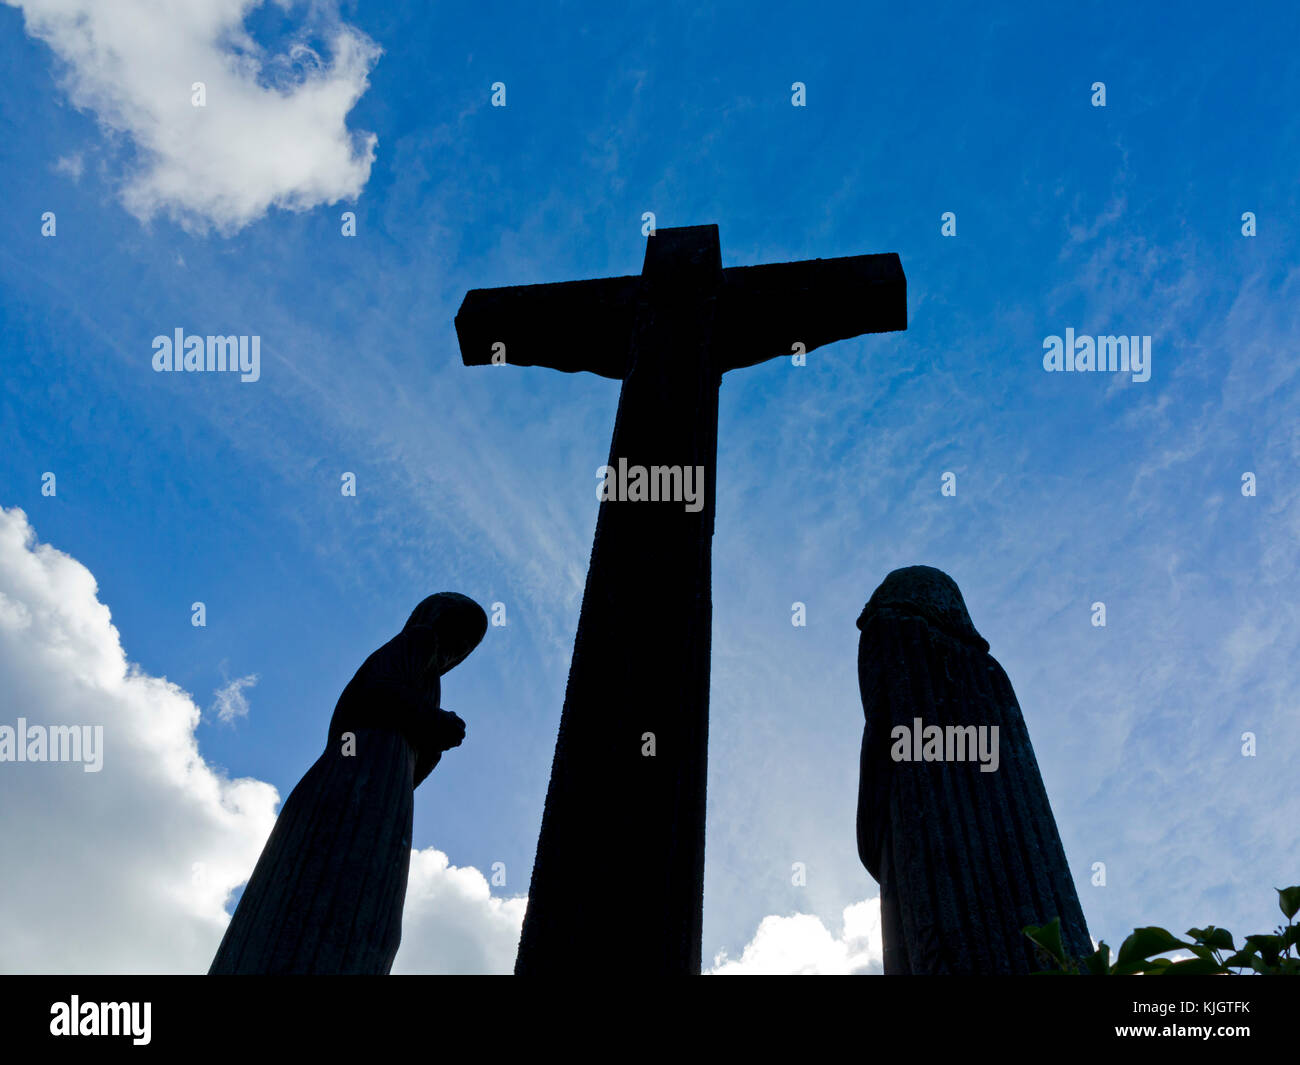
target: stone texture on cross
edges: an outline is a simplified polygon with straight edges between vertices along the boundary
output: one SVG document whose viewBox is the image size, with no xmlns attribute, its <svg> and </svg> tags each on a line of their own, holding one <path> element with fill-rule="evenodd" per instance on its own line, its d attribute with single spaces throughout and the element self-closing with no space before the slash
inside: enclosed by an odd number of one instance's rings
<svg viewBox="0 0 1300 1065">
<path fill-rule="evenodd" d="M 412 839 L 414 790 L 437 765 L 443 751 L 462 742 L 465 724 L 454 714 L 440 708 L 440 677 L 472 652 L 486 632 L 487 617 L 475 601 L 455 593 L 441 593 L 420 602 L 399 634 L 370 655 L 341 694 L 330 723 L 326 749 L 287 798 L 212 963 L 210 974 L 388 974 L 399 946 Z"/>
<path fill-rule="evenodd" d="M 857 831 L 859 856 L 880 887 L 885 974 L 1003 974 L 1031 972 L 1043 968 L 1022 928 L 1060 916 L 1064 946 L 1075 958 L 1091 952 L 1088 932 L 1023 717 L 1009 680 L 972 623 L 957 584 L 943 572 L 924 565 L 891 571 L 861 613 L 858 669 L 865 724 L 861 752 Z M 900 761 L 893 756 L 914 753 L 896 744 L 910 741 L 919 721 L 923 727 L 998 727 L 997 769 L 986 773 L 978 761 Z"/>
<path fill-rule="evenodd" d="M 898 256 L 889 254 L 723 269 L 716 225 L 660 229 L 648 239 L 642 274 L 637 276 L 469 291 L 455 320 L 465 365 L 508 364 L 597 373 L 622 382 L 608 464 L 702 471 L 702 505 L 692 512 L 680 501 L 605 500 L 601 502 L 517 959 L 516 973 L 589 972 L 593 960 L 616 950 L 622 967 L 644 973 L 699 973 L 701 958 L 711 605 L 711 562 L 720 381 L 724 372 L 864 333 L 906 329 L 906 283 Z"/>
</svg>

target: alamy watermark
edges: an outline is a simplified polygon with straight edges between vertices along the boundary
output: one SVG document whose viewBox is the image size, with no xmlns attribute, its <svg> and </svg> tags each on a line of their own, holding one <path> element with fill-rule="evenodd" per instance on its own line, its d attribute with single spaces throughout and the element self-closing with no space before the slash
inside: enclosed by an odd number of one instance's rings
<svg viewBox="0 0 1300 1065">
<path fill-rule="evenodd" d="M 922 719 L 914 718 L 912 726 L 898 725 L 891 729 L 891 759 L 896 762 L 946 761 L 950 762 L 975 761 L 980 762 L 980 772 L 993 772 L 999 768 L 999 726 L 971 725 L 923 726 Z"/>
<path fill-rule="evenodd" d="M 16 726 L 0 725 L 0 762 L 82 762 L 84 772 L 99 772 L 103 765 L 103 726 L 28 725 L 26 718 L 18 717 Z"/>
<path fill-rule="evenodd" d="M 619 458 L 617 467 L 607 465 L 599 467 L 596 472 L 598 480 L 597 494 L 599 502 L 614 501 L 684 502 L 686 512 L 695 513 L 703 508 L 704 466 L 628 466 L 626 458 Z"/>
<path fill-rule="evenodd" d="M 177 327 L 172 336 L 160 335 L 155 337 L 152 343 L 154 351 L 152 366 L 155 372 L 213 372 L 224 371 L 239 372 L 241 382 L 256 382 L 260 377 L 260 335 L 246 336 L 197 335 L 185 336 L 182 328 Z"/>
<path fill-rule="evenodd" d="M 134 1045 L 148 1045 L 151 1040 L 151 1002 L 82 1002 L 78 995 L 71 995 L 69 1001 L 55 1001 L 50 1008 L 51 1018 L 49 1028 L 51 1036 L 130 1036 Z"/>
<path fill-rule="evenodd" d="M 1043 339 L 1043 367 L 1045 371 L 1072 372 L 1101 371 L 1131 373 L 1133 382 L 1144 382 L 1149 380 L 1151 372 L 1151 336 L 1077 336 L 1071 326 L 1065 330 L 1065 336 L 1049 335 Z"/>
</svg>

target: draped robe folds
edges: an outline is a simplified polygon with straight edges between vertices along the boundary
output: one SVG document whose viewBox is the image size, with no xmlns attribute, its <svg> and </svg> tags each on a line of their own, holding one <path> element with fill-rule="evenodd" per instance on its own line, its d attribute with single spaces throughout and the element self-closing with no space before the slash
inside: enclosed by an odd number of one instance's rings
<svg viewBox="0 0 1300 1065">
<path fill-rule="evenodd" d="M 885 973 L 964 974 L 1027 973 L 1045 967 L 1021 929 L 1060 916 L 1064 947 L 1075 959 L 1092 951 L 1086 925 L 1018 702 L 1008 678 L 972 624 L 957 584 L 936 568 L 919 566 L 893 571 L 872 596 L 859 619 L 859 681 L 866 720 L 861 751 L 857 833 L 859 856 L 880 887 Z M 1000 754 L 996 771 L 983 772 L 978 761 L 894 761 L 892 731 L 900 725 L 912 731 L 918 718 L 926 725 L 996 727 Z"/>
<path fill-rule="evenodd" d="M 476 602 L 454 593 L 442 593 L 422 601 L 400 633 L 370 656 L 341 694 L 331 720 L 325 750 L 289 795 L 238 905 L 210 969 L 211 974 L 254 973 L 388 974 L 398 949 L 412 842 L 413 792 L 438 763 L 443 750 L 460 742 L 464 726 L 455 715 L 439 708 L 441 675 L 465 658 L 486 633 L 487 618 Z"/>
</svg>

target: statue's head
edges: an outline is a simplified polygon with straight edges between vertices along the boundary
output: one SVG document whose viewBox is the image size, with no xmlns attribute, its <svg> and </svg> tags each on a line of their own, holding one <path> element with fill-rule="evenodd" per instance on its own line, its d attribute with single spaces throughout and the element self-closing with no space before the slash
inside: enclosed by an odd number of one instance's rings
<svg viewBox="0 0 1300 1065">
<path fill-rule="evenodd" d="M 488 624 L 485 612 L 473 599 L 458 593 L 444 592 L 426 597 L 413 611 L 403 629 L 403 634 L 417 643 L 424 656 L 423 667 L 427 680 L 435 680 L 463 661 L 485 636 Z"/>
<path fill-rule="evenodd" d="M 934 567 L 918 565 L 897 569 L 889 573 L 870 598 L 857 621 L 857 627 L 864 632 L 874 616 L 882 611 L 922 618 L 944 632 L 985 652 L 990 648 L 974 627 L 957 584 L 949 575 Z"/>
</svg>

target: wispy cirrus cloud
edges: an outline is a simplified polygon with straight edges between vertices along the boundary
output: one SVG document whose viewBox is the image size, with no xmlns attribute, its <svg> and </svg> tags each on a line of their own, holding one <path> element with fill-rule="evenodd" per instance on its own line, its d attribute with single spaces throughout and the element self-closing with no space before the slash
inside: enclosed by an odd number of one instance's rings
<svg viewBox="0 0 1300 1065">
<path fill-rule="evenodd" d="M 214 704 L 218 720 L 228 725 L 238 718 L 246 718 L 249 713 L 249 703 L 243 689 L 254 687 L 259 679 L 258 674 L 250 674 L 230 681 L 214 692 Z"/>
</svg>

